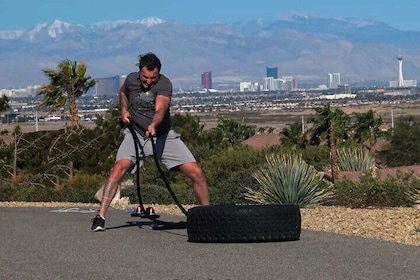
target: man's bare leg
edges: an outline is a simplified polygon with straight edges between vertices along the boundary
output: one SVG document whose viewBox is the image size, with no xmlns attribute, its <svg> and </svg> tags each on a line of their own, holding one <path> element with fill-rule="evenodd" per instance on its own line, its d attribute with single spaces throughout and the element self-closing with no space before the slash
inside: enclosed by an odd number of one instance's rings
<svg viewBox="0 0 420 280">
<path fill-rule="evenodd" d="M 104 188 L 101 202 L 101 206 L 99 214 L 101 217 L 105 217 L 105 213 L 106 213 L 118 189 L 118 186 L 120 181 L 118 180 L 113 180 L 109 178 L 105 184 Z"/>
<path fill-rule="evenodd" d="M 193 188 L 194 193 L 198 200 L 200 204 L 204 206 L 206 205 L 210 205 L 208 187 L 203 170 L 201 168 L 196 162 L 189 162 L 191 163 L 186 163 L 180 166 L 180 170 L 187 176 L 192 180 Z"/>
<path fill-rule="evenodd" d="M 125 159 L 117 161 L 114 166 L 108 179 L 105 185 L 101 202 L 101 206 L 99 214 L 101 217 L 105 217 L 105 215 L 114 197 L 118 190 L 119 185 L 122 179 L 126 172 L 132 168 L 133 164 L 130 160 Z"/>
</svg>

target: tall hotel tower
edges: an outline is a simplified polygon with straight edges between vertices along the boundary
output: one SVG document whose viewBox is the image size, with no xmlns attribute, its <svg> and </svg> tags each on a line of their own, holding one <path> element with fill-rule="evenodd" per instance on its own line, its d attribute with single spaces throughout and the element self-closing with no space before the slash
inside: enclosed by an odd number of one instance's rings
<svg viewBox="0 0 420 280">
<path fill-rule="evenodd" d="M 328 76 L 328 87 L 331 89 L 338 88 L 341 83 L 341 74 L 339 73 L 329 73 Z"/>
<path fill-rule="evenodd" d="M 398 57 L 399 73 L 398 83 L 398 87 L 404 87 L 403 70 L 402 71 L 403 58 L 401 54 L 399 54 Z"/>
<path fill-rule="evenodd" d="M 201 75 L 201 89 L 212 89 L 212 75 L 211 71 L 207 72 L 203 72 Z"/>
</svg>

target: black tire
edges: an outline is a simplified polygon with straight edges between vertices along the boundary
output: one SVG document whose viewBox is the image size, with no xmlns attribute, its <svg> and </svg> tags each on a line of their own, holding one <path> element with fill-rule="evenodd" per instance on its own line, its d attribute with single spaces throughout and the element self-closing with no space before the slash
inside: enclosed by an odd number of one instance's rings
<svg viewBox="0 0 420 280">
<path fill-rule="evenodd" d="M 209 243 L 257 242 L 269 242 L 288 241 L 299 240 L 301 231 L 301 216 L 299 207 L 294 205 L 213 205 L 211 206 L 202 206 L 194 207 L 188 210 L 187 221 L 187 225 L 188 241 L 192 242 Z"/>
</svg>

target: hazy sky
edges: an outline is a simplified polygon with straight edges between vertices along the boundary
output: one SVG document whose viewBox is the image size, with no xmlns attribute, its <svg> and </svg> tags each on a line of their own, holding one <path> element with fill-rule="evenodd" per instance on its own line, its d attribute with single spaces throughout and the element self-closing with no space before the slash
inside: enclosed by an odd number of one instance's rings
<svg viewBox="0 0 420 280">
<path fill-rule="evenodd" d="M 101 21 L 130 20 L 137 20 L 149 17 L 156 17 L 168 20 L 175 20 L 186 23 L 197 24 L 215 22 L 224 23 L 242 20 L 265 19 L 273 20 L 288 15 L 306 13 L 317 16 L 338 18 L 345 17 L 351 17 L 359 19 L 373 19 L 381 21 L 401 30 L 413 30 L 420 31 L 419 13 L 420 9 L 420 0 L 253 0 L 145 0 L 121 0 L 117 1 L 107 0 L 0 0 L 0 31 L 29 29 L 39 23 L 50 23 L 56 19 L 70 23 L 86 25 Z"/>
</svg>

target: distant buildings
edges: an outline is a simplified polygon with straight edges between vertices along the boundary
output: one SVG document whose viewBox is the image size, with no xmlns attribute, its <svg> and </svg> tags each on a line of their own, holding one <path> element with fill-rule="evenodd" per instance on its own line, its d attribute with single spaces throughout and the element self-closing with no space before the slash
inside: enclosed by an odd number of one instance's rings
<svg viewBox="0 0 420 280">
<path fill-rule="evenodd" d="M 27 86 L 26 88 L 8 89 L 0 89 L 0 96 L 5 95 L 10 98 L 30 97 L 35 97 L 38 93 L 41 87 L 41 85 L 33 85 L 31 86 Z"/>
<path fill-rule="evenodd" d="M 343 77 L 342 78 L 341 73 L 329 73 L 328 76 L 328 88 L 331 89 L 337 89 L 336 93 L 343 94 L 351 94 L 351 87 L 349 84 L 349 79 L 348 75 L 347 75 Z"/>
<path fill-rule="evenodd" d="M 240 92 L 251 92 L 258 91 L 260 87 L 259 83 L 243 82 L 241 82 L 240 85 Z"/>
<path fill-rule="evenodd" d="M 289 91 L 297 89 L 297 82 L 295 77 L 289 76 L 285 76 L 278 78 L 278 67 L 266 67 L 266 77 L 264 77 L 262 83 L 240 82 L 239 86 L 240 92 L 245 92 L 260 91 L 258 90 L 265 91 Z"/>
<path fill-rule="evenodd" d="M 208 72 L 203 72 L 201 75 L 201 89 L 212 89 L 212 72 L 210 71 Z"/>
<path fill-rule="evenodd" d="M 114 95 L 118 95 L 120 87 L 124 83 L 126 76 L 111 76 L 113 77 L 99 78 L 95 78 L 96 82 L 95 86 L 90 89 L 87 93 L 88 95 L 103 96 L 110 95 L 110 96 Z M 4 94 L 10 98 L 31 97 L 35 97 L 40 92 L 41 85 L 32 85 L 34 86 L 29 86 L 25 88 L 13 89 L 0 89 L 0 96 Z"/>
<path fill-rule="evenodd" d="M 285 77 L 274 79 L 276 78 L 269 77 L 265 77 L 264 76 L 262 89 L 265 91 L 274 91 L 279 90 L 284 91 L 288 91 L 292 90 L 297 89 L 297 83 L 295 78 L 291 76 L 283 76 Z"/>
</svg>

